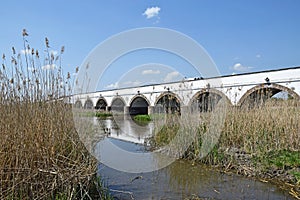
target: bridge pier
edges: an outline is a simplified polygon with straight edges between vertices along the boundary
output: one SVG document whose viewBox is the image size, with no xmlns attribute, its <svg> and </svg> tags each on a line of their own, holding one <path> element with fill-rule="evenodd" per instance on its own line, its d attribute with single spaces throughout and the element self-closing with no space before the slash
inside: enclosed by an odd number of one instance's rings
<svg viewBox="0 0 300 200">
<path fill-rule="evenodd" d="M 154 106 L 148 106 L 148 115 L 150 115 L 154 113 Z"/>
<path fill-rule="evenodd" d="M 127 120 L 125 119 L 130 119 L 131 118 L 130 115 L 130 106 L 124 106 L 124 119 Z"/>
<path fill-rule="evenodd" d="M 124 115 L 130 115 L 130 113 L 129 108 L 131 107 L 127 106 L 124 106 Z"/>
</svg>

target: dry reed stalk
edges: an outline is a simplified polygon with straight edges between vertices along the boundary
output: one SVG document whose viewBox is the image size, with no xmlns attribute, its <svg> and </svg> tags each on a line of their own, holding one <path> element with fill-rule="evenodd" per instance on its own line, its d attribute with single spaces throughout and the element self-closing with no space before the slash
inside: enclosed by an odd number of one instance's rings
<svg viewBox="0 0 300 200">
<path fill-rule="evenodd" d="M 265 153 L 271 151 L 281 150 L 284 149 L 294 151 L 300 151 L 300 127 L 299 123 L 300 117 L 299 112 L 300 108 L 294 100 L 288 100 L 282 101 L 271 99 L 263 106 L 254 108 L 246 111 L 237 107 L 233 107 L 229 109 L 222 134 L 220 140 L 220 145 L 224 147 L 235 147 L 240 148 L 250 153 Z"/>
<path fill-rule="evenodd" d="M 46 51 L 48 54 L 44 59 L 44 67 L 41 65 L 39 52 L 30 47 L 26 38 L 28 34 L 24 28 L 23 32 L 24 46 L 24 55 L 21 54 L 17 55 L 14 48 L 11 60 L 11 65 L 7 64 L 6 55 L 2 56 L 3 62 L 0 71 L 0 169 L 0 199 L 39 199 L 64 197 L 69 198 L 78 198 L 81 193 L 87 193 L 96 171 L 97 164 L 94 158 L 88 152 L 80 140 L 75 130 L 74 125 L 71 106 L 64 101 L 66 96 L 71 94 L 69 76 L 64 78 L 61 67 L 61 55 L 64 51 L 64 46 L 60 55 L 56 57 L 50 53 L 49 44 L 49 40 L 46 38 Z"/>
<path fill-rule="evenodd" d="M 154 138 L 154 140 L 158 146 L 166 145 L 176 134 L 180 127 L 185 134 L 181 139 L 177 141 L 177 146 L 181 146 L 186 143 L 191 141 L 189 135 L 195 136 L 192 143 L 185 156 L 191 155 L 187 157 L 195 158 L 199 157 L 204 136 L 213 141 L 218 140 L 215 147 L 221 149 L 236 148 L 250 154 L 263 155 L 271 151 L 287 150 L 294 151 L 300 151 L 300 124 L 299 126 L 300 117 L 299 113 L 300 111 L 299 102 L 296 100 L 282 100 L 270 99 L 259 106 L 251 109 L 244 109 L 240 107 L 227 106 L 225 120 L 219 122 L 224 122 L 221 132 L 220 137 L 216 138 L 217 135 L 208 135 L 210 129 L 214 129 L 212 121 L 218 114 L 213 114 L 210 112 L 203 112 L 197 113 L 189 112 L 182 116 L 174 116 L 167 121 L 165 120 L 163 125 L 161 120 L 154 120 L 156 132 Z M 247 108 L 251 106 L 244 106 Z"/>
</svg>

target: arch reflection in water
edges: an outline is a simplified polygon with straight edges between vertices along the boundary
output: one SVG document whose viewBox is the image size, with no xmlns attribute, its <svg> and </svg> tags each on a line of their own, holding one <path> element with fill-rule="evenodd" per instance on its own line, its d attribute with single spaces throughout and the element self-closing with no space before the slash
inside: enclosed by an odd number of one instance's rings
<svg viewBox="0 0 300 200">
<path fill-rule="evenodd" d="M 130 152 L 127 150 L 121 148 L 113 143 L 110 138 L 106 138 L 100 141 L 99 141 L 95 148 L 95 155 L 97 159 L 114 169 L 125 172 L 130 173 L 139 173 L 152 172 L 165 167 L 174 161 L 174 159 L 170 157 L 157 152 Z"/>
<path fill-rule="evenodd" d="M 101 120 L 103 119 L 98 120 L 98 122 L 104 131 L 104 133 L 108 135 L 108 137 L 122 140 L 135 143 L 144 144 L 145 140 L 145 138 L 149 138 L 152 134 L 154 129 L 154 125 L 151 121 L 143 126 L 137 125 L 134 121 L 130 119 L 124 120 L 124 116 L 115 116 L 114 119 L 109 119 Z"/>
<path fill-rule="evenodd" d="M 136 125 L 135 122 L 130 119 L 126 119 L 123 118 L 116 121 L 116 117 L 113 119 L 100 120 L 99 122 L 102 127 L 102 130 L 110 130 L 107 134 L 109 136 L 99 141 L 95 146 L 94 152 L 94 156 L 101 162 L 117 170 L 131 173 L 148 172 L 155 171 L 159 169 L 163 168 L 167 166 L 175 160 L 175 158 L 170 157 L 167 155 L 157 152 L 131 152 L 119 146 L 112 138 L 129 142 L 134 143 L 144 144 L 145 138 L 151 137 L 154 126 L 150 123 L 144 127 Z"/>
</svg>

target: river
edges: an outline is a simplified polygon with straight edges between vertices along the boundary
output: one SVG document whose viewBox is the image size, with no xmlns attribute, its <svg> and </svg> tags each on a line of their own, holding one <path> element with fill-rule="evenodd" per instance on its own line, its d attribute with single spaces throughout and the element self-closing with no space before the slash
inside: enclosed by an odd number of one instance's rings
<svg viewBox="0 0 300 200">
<path fill-rule="evenodd" d="M 111 167 L 101 163 L 99 164 L 98 169 L 99 174 L 106 185 L 107 185 L 115 199 L 192 199 L 198 197 L 198 199 L 293 199 L 287 192 L 283 191 L 277 186 L 269 183 L 265 183 L 233 174 L 229 175 L 203 165 L 186 160 L 176 160 L 168 166 L 155 171 L 150 172 L 130 173 L 114 169 Z M 147 150 L 143 144 L 145 138 L 151 134 L 153 127 L 150 123 L 143 126 L 138 126 L 131 120 L 118 120 L 117 123 L 111 119 L 97 120 L 103 128 L 104 132 L 108 136 L 98 142 L 95 146 L 95 157 L 99 156 L 101 147 L 103 149 L 103 144 L 110 143 L 127 152 L 138 153 L 147 153 Z M 105 150 L 106 154 L 121 166 L 127 158 L 123 154 L 115 153 L 109 146 L 105 146 Z M 143 162 L 146 165 L 151 162 L 161 162 L 161 160 L 152 160 L 157 157 L 150 157 L 144 156 L 142 163 L 131 163 L 131 165 L 136 165 L 143 166 Z"/>
</svg>

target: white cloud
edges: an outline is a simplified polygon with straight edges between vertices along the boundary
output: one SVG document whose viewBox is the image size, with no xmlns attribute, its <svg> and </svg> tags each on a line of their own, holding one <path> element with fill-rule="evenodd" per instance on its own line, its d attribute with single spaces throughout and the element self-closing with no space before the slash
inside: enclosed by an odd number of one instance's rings
<svg viewBox="0 0 300 200">
<path fill-rule="evenodd" d="M 27 49 L 24 50 L 23 48 L 20 52 L 20 53 L 25 55 L 26 54 L 31 54 L 31 50 Z"/>
<path fill-rule="evenodd" d="M 117 82 L 115 83 L 113 83 L 106 86 L 105 88 L 112 89 L 118 88 L 119 87 L 119 83 Z"/>
<path fill-rule="evenodd" d="M 49 65 L 51 64 L 46 65 L 42 66 L 42 69 L 45 70 L 52 70 L 56 69 L 56 65 L 54 64 Z"/>
<path fill-rule="evenodd" d="M 175 78 L 176 78 L 181 74 L 179 72 L 175 71 L 168 73 L 164 79 L 164 82 L 170 82 L 175 80 Z"/>
<path fill-rule="evenodd" d="M 143 82 L 141 82 L 137 80 L 135 81 L 127 81 L 123 83 L 120 83 L 126 87 L 137 86 L 141 84 Z"/>
<path fill-rule="evenodd" d="M 105 87 L 105 88 L 110 89 L 124 88 L 128 87 L 132 87 L 140 85 L 143 82 L 141 82 L 137 80 L 136 81 L 132 81 L 120 82 L 113 83 L 106 86 Z"/>
<path fill-rule="evenodd" d="M 52 53 L 55 57 L 58 53 L 58 51 L 52 50 L 50 50 L 49 54 L 50 52 L 50 56 Z"/>
<path fill-rule="evenodd" d="M 144 15 L 146 15 L 146 18 L 149 19 L 153 17 L 158 16 L 159 12 L 160 12 L 161 8 L 156 6 L 157 7 L 151 7 L 147 8 L 143 14 Z"/>
<path fill-rule="evenodd" d="M 234 67 L 231 67 L 233 70 L 243 72 L 248 71 L 254 67 L 245 66 L 240 63 L 237 63 L 232 66 Z"/>
<path fill-rule="evenodd" d="M 257 53 L 256 58 L 261 58 L 261 56 L 262 55 L 258 54 Z"/>
<path fill-rule="evenodd" d="M 149 69 L 151 70 L 146 70 L 142 71 L 143 76 L 144 75 L 155 74 L 160 74 L 160 71 L 158 70 L 153 70 Z"/>
</svg>

